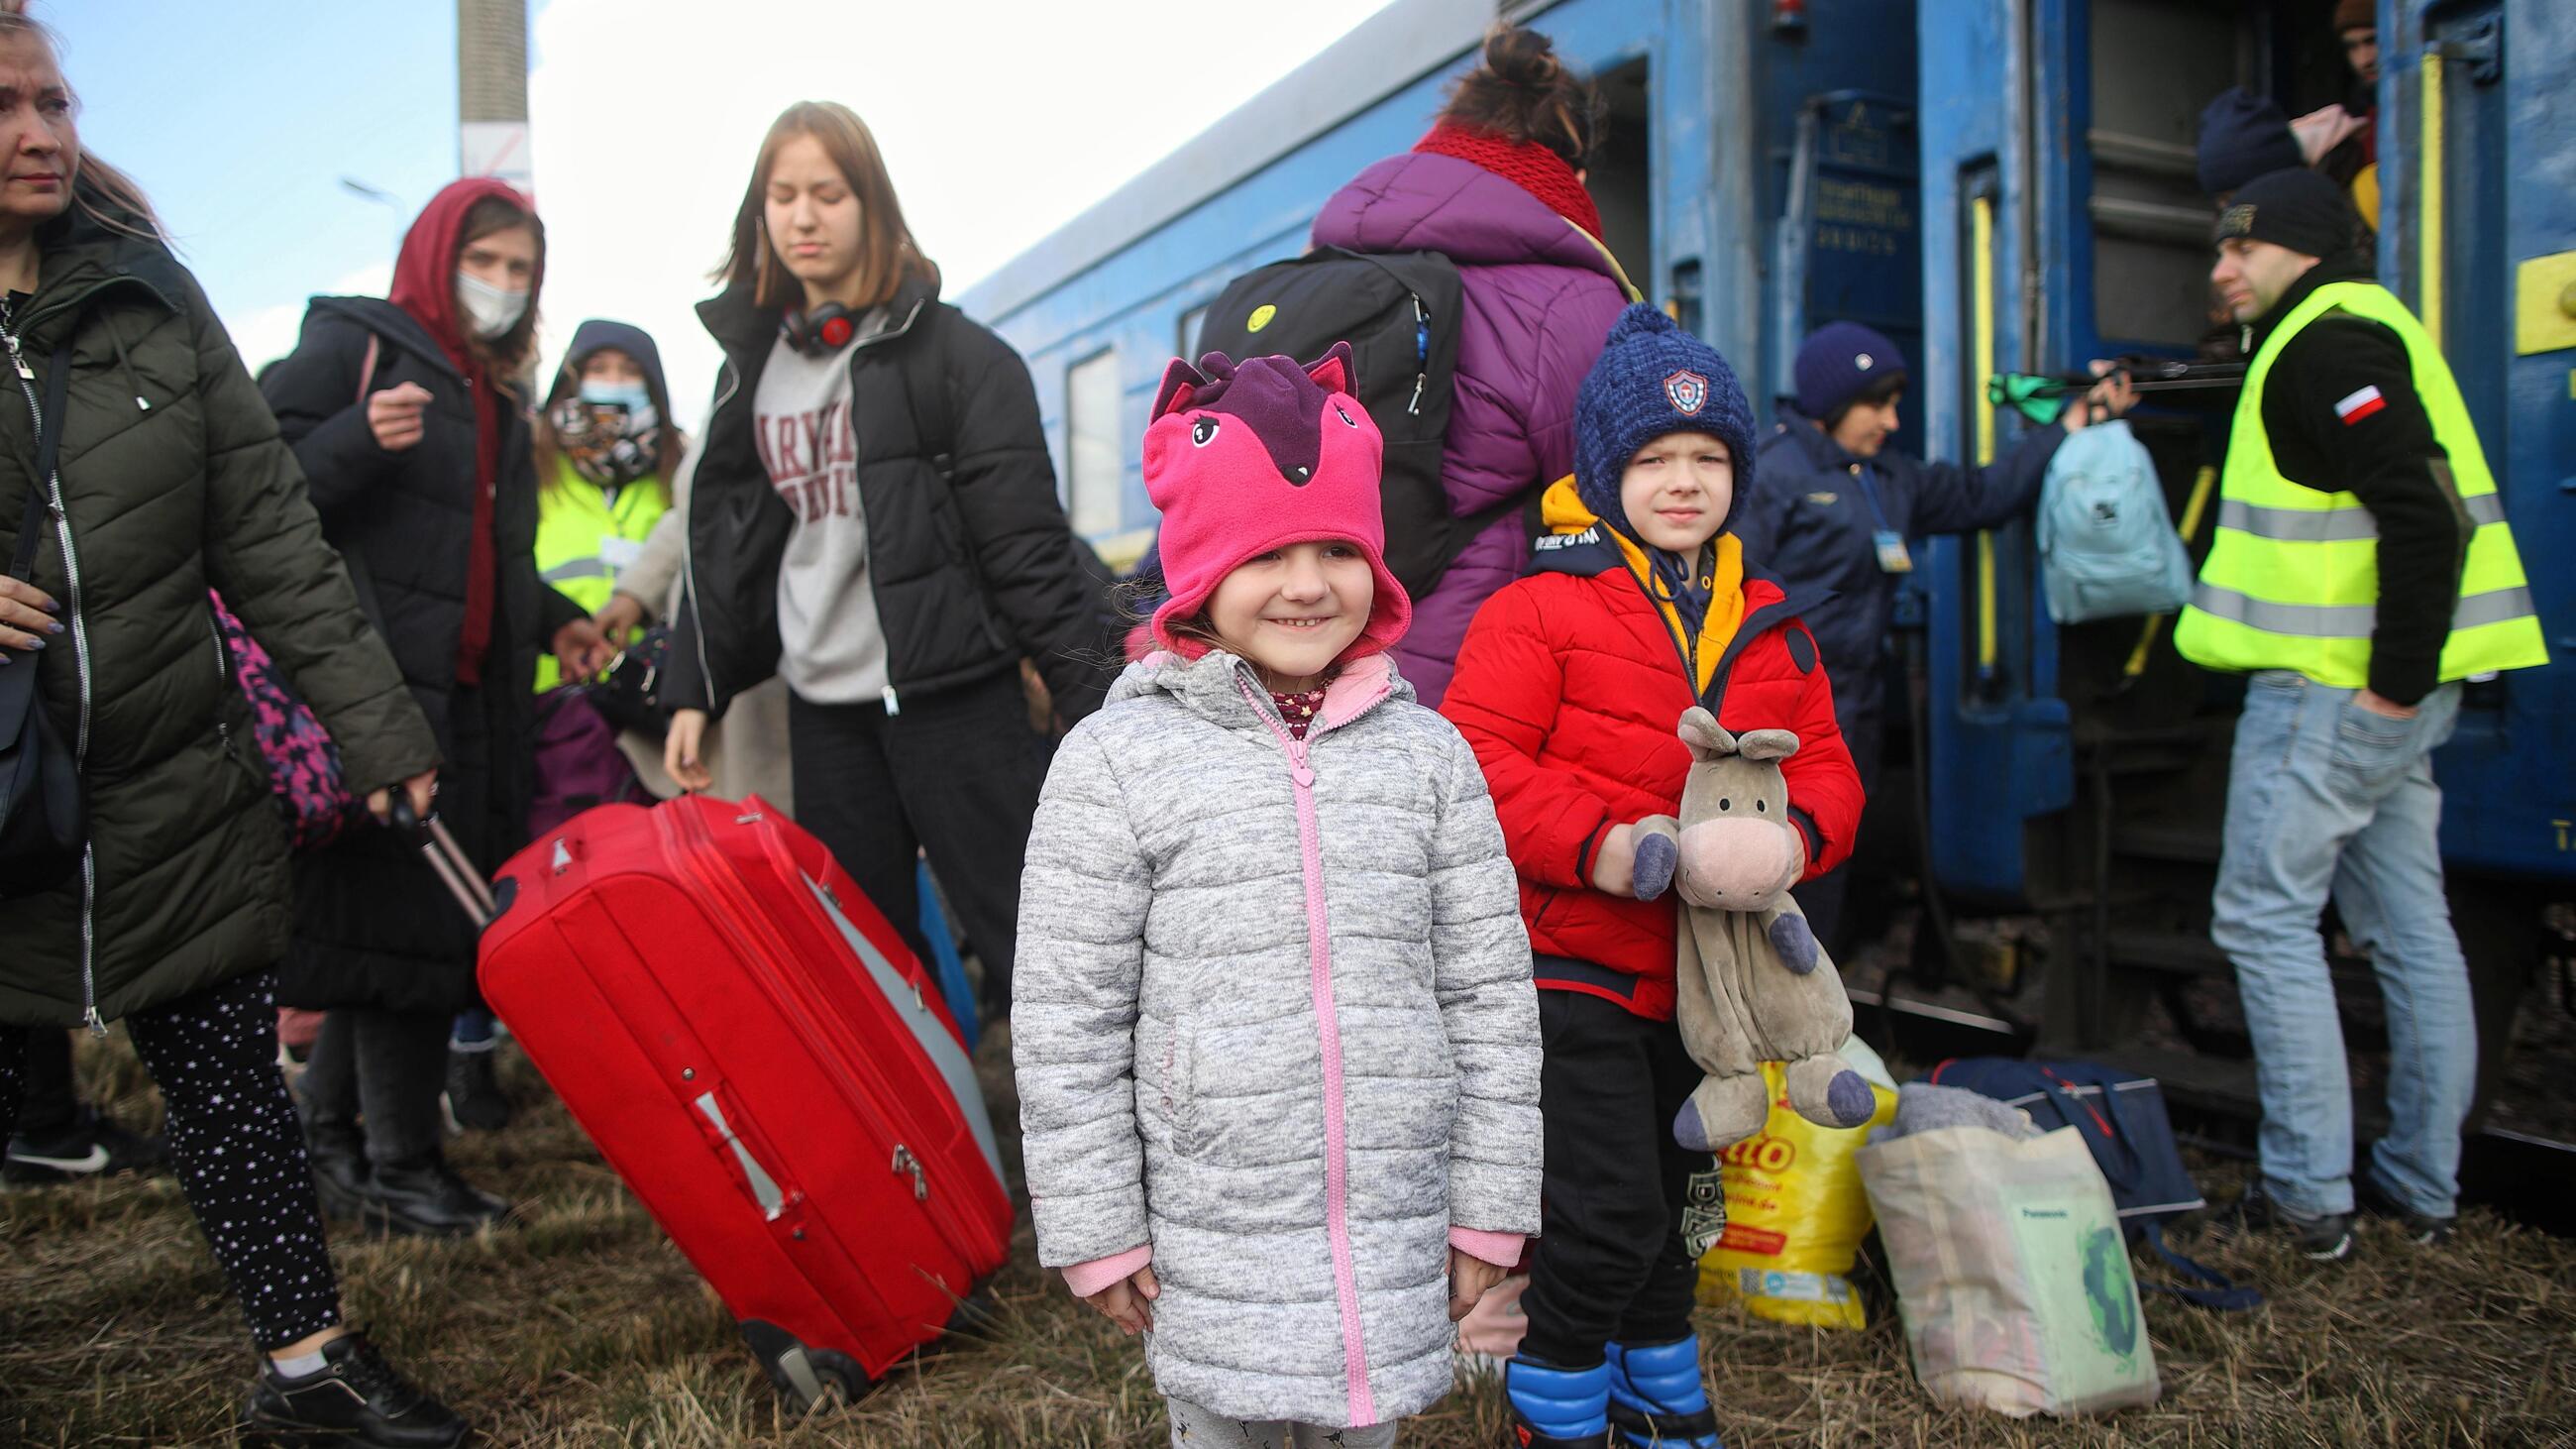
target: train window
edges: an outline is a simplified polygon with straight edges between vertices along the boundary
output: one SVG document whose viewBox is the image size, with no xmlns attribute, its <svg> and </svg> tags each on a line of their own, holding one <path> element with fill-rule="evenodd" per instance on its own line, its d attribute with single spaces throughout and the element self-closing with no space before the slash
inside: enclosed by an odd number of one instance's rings
<svg viewBox="0 0 2576 1449">
<path fill-rule="evenodd" d="M 2210 201 L 2198 189 L 2194 150 L 2199 112 L 2209 99 L 2247 76 L 2256 41 L 2245 9 L 2168 0 L 2095 0 L 2089 9 L 2091 106 L 2086 139 L 2091 157 L 2094 333 L 2105 341 L 2190 346 L 2209 325 L 2208 292 Z"/>
<path fill-rule="evenodd" d="M 1202 304 L 1181 314 L 1176 328 L 1175 357 L 1194 360 L 1198 355 L 1199 342 L 1210 306 Z"/>
<path fill-rule="evenodd" d="M 1103 349 L 1074 363 L 1067 373 L 1066 396 L 1068 446 L 1067 509 L 1074 531 L 1095 538 L 1115 531 L 1120 524 L 1124 453 L 1120 414 L 1121 393 L 1116 350 Z"/>
</svg>

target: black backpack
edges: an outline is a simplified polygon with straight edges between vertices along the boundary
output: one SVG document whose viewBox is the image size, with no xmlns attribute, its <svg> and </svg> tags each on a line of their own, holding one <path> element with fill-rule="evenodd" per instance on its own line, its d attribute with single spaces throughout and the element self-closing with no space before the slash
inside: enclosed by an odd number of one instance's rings
<svg viewBox="0 0 2576 1449">
<path fill-rule="evenodd" d="M 1249 356 L 1285 355 L 1305 363 L 1321 356 L 1335 342 L 1349 342 L 1354 356 L 1355 395 L 1377 425 L 1385 442 L 1382 492 L 1387 566 L 1413 599 L 1422 599 L 1492 514 L 1454 518 L 1441 484 L 1442 449 L 1450 415 L 1460 332 L 1461 280 L 1455 264 L 1437 252 L 1365 254 L 1338 248 L 1318 248 L 1304 256 L 1264 266 L 1235 280 L 1208 309 L 1197 352 L 1218 351 L 1237 361 Z"/>
</svg>

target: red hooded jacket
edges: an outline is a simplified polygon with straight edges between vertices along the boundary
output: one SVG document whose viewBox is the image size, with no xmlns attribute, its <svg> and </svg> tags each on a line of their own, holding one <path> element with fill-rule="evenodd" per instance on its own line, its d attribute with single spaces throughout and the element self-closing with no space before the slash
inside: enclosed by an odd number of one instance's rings
<svg viewBox="0 0 2576 1449">
<path fill-rule="evenodd" d="M 495 586 L 492 504 L 498 469 L 503 410 L 517 404 L 495 386 L 499 380 L 480 375 L 458 312 L 456 281 L 466 216 L 477 202 L 495 197 L 527 210 L 528 199 L 503 180 L 471 176 L 450 183 L 433 197 L 407 232 L 399 252 L 388 300 L 420 322 L 466 382 L 474 402 L 477 440 L 472 550 L 457 664 L 458 682 L 478 685 L 489 643 Z M 531 299 L 542 283 L 543 249 L 530 282 Z"/>
<path fill-rule="evenodd" d="M 1474 618 L 1441 710 L 1469 741 L 1485 773 L 1515 866 L 1540 987 L 1590 992 L 1653 1020 L 1671 1019 L 1678 905 L 1671 896 L 1651 902 L 1613 897 L 1589 885 L 1600 839 L 1614 826 L 1677 811 L 1692 755 L 1675 733 L 1680 716 L 1696 702 L 1710 709 L 1730 732 L 1782 727 L 1797 733 L 1801 748 L 1782 762 L 1794 824 L 1806 837 L 1808 880 L 1837 866 L 1850 855 L 1864 797 L 1852 758 L 1836 724 L 1831 687 L 1812 638 L 1779 582 L 1756 575 L 1743 579 L 1741 620 L 1698 694 L 1667 610 L 1648 595 L 1619 538 L 1578 512 L 1571 486 L 1561 484 L 1547 499 L 1550 522 L 1589 525 L 1542 540 L 1536 572 L 1496 593 Z"/>
</svg>

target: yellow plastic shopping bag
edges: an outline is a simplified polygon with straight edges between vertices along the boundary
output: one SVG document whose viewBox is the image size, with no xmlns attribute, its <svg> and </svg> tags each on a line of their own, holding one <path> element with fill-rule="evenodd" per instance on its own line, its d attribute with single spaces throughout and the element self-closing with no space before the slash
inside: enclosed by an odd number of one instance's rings
<svg viewBox="0 0 2576 1449">
<path fill-rule="evenodd" d="M 1898 1096 L 1886 1068 L 1874 1052 L 1855 1037 L 1840 1052 L 1871 1084 L 1877 1109 L 1864 1127 L 1846 1130 L 1818 1126 L 1788 1107 L 1779 1064 L 1762 1067 L 1772 1102 L 1764 1131 L 1722 1152 L 1720 1169 L 1726 1203 L 1726 1226 L 1702 1260 L 1700 1299 L 1713 1305 L 1739 1299 L 1756 1315 L 1782 1322 L 1855 1329 L 1866 1327 L 1866 1312 L 1847 1276 L 1873 1221 L 1854 1157 L 1873 1128 L 1892 1120 Z"/>
</svg>

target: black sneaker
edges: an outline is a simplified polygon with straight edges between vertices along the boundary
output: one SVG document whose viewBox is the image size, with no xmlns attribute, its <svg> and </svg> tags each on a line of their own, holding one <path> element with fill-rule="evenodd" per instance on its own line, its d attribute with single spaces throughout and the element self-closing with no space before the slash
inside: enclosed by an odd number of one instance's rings
<svg viewBox="0 0 2576 1449">
<path fill-rule="evenodd" d="M 463 1236 L 504 1221 L 511 1212 L 508 1202 L 471 1186 L 441 1158 L 436 1157 L 415 1165 L 375 1165 L 363 1187 L 361 1219 L 368 1227 L 379 1227 L 396 1234 L 430 1236 Z"/>
<path fill-rule="evenodd" d="M 469 1430 L 464 1420 L 395 1371 L 362 1335 L 351 1333 L 327 1343 L 321 1351 L 326 1367 L 301 1377 L 285 1377 L 264 1355 L 239 1427 L 250 1442 L 355 1444 L 390 1449 L 448 1449 L 463 1442 Z"/>
<path fill-rule="evenodd" d="M 499 1131 L 509 1124 L 514 1106 L 502 1091 L 496 1075 L 497 1050 L 489 1048 L 479 1051 L 450 1051 L 443 1102 L 450 1120 L 458 1130 Z"/>
<path fill-rule="evenodd" d="M 2455 1216 L 2436 1216 L 2418 1212 L 2408 1207 L 2380 1188 L 2374 1180 L 2365 1175 L 2356 1182 L 2356 1199 L 2362 1215 L 2394 1221 L 2404 1237 L 2419 1246 L 2431 1248 L 2446 1246 L 2455 1235 L 2457 1220 Z"/>
<path fill-rule="evenodd" d="M 18 1135 L 8 1139 L 0 1169 L 0 1182 L 13 1187 L 36 1187 L 133 1172 L 159 1171 L 167 1161 L 166 1143 L 160 1136 L 144 1137 L 121 1128 L 90 1109 L 83 1109 L 71 1124 L 55 1132 Z"/>
<path fill-rule="evenodd" d="M 2319 1262 L 2342 1261 L 2350 1255 L 2354 1243 L 2352 1213 L 2331 1214 L 2318 1217 L 2297 1214 L 2281 1206 L 2257 1184 L 2249 1187 L 2215 1222 L 2221 1230 L 2240 1237 L 2262 1234 L 2287 1235 L 2301 1255 Z"/>
</svg>

